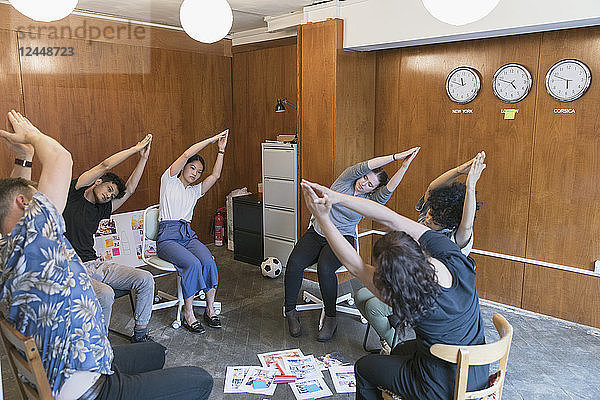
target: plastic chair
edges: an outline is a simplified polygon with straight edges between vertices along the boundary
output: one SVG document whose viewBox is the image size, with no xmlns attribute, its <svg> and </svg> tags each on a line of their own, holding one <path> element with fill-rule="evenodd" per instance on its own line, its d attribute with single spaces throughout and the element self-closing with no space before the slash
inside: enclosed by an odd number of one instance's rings
<svg viewBox="0 0 600 400">
<path fill-rule="evenodd" d="M 303 298 L 306 304 L 297 305 L 296 310 L 300 312 L 310 310 L 321 309 L 321 313 L 319 323 L 319 329 L 321 329 L 325 315 L 324 303 L 320 298 L 307 291 L 303 291 Z M 336 311 L 361 317 L 361 323 L 367 323 L 367 321 L 360 313 L 358 309 L 354 308 L 354 299 L 351 291 L 336 298 Z M 345 266 L 341 266 L 335 272 L 337 277 L 338 285 L 354 278 Z M 311 281 L 318 282 L 317 264 L 313 264 L 304 270 L 303 278 Z M 357 226 L 356 231 L 356 236 L 359 238 L 370 234 L 370 231 L 359 235 Z M 356 245 L 357 253 L 359 250 L 358 239 Z M 349 305 L 348 306 L 340 305 L 345 302 Z M 284 309 L 284 317 L 285 315 L 285 307 Z"/>
<path fill-rule="evenodd" d="M 177 271 L 173 264 L 161 259 L 157 256 L 152 256 L 148 257 L 145 252 L 147 239 L 155 242 L 158 232 L 159 205 L 153 205 L 144 210 L 143 240 L 142 241 L 142 260 L 148 265 L 165 272 L 154 276 L 155 279 Z M 184 304 L 183 294 L 181 284 L 181 277 L 177 273 L 177 297 L 165 292 L 159 291 L 157 293 L 159 300 L 166 299 L 166 301 L 160 301 L 154 304 L 152 309 L 157 310 L 177 306 L 177 315 L 176 320 L 171 323 L 172 327 L 176 329 L 181 326 L 181 310 Z M 197 306 L 206 307 L 206 301 L 202 300 L 194 300 L 192 305 Z M 216 314 L 221 314 L 221 302 L 215 302 L 214 306 Z M 204 293 L 201 293 L 200 298 L 204 297 Z"/>
<path fill-rule="evenodd" d="M 451 363 L 457 364 L 454 394 L 453 400 L 476 399 L 489 399 L 500 400 L 506 373 L 507 364 L 513 333 L 513 328 L 501 314 L 494 314 L 493 322 L 500 336 L 499 340 L 490 344 L 467 346 L 460 346 L 441 344 L 434 344 L 429 350 L 434 356 Z M 466 392 L 469 365 L 486 365 L 499 362 L 498 372 L 494 374 L 495 378 L 489 387 L 480 391 Z M 382 389 L 383 399 L 401 400 L 401 397 L 386 390 Z"/>
<path fill-rule="evenodd" d="M 19 390 L 23 399 L 28 399 L 51 400 L 53 399 L 45 370 L 42 364 L 39 352 L 33 338 L 24 336 L 14 328 L 2 317 L 0 317 L 0 333 L 13 373 L 18 384 Z"/>
</svg>

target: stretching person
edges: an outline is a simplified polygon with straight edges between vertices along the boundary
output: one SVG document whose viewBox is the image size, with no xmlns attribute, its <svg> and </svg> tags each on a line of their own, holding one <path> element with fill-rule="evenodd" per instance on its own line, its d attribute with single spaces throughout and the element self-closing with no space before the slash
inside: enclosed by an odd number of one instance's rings
<svg viewBox="0 0 600 400">
<path fill-rule="evenodd" d="M 473 260 L 464 256 L 457 245 L 446 236 L 423 225 L 397 214 L 384 206 L 362 199 L 337 193 L 319 185 L 303 182 L 304 197 L 308 207 L 319 223 L 332 249 L 349 271 L 380 299 L 391 306 L 394 313 L 401 320 L 401 329 L 412 326 L 416 334 L 416 339 L 396 346 L 390 355 L 368 355 L 359 359 L 355 365 L 357 387 L 356 400 L 373 400 L 382 398 L 380 388 L 388 389 L 404 399 L 446 400 L 452 397 L 456 366 L 432 356 L 429 351 L 430 346 L 437 343 L 456 345 L 479 345 L 485 343 L 484 326 L 481 318 L 476 287 L 476 267 Z M 333 204 L 340 204 L 387 226 L 392 230 L 376 242 L 373 249 L 373 265 L 366 264 L 331 221 L 330 212 Z M 488 365 L 469 367 L 467 390 L 480 390 L 486 386 L 488 378 Z M 479 157 L 474 162 L 467 178 L 467 184 L 477 180 L 485 166 Z"/>
<path fill-rule="evenodd" d="M 147 333 L 147 328 L 151 315 L 154 296 L 154 280 L 152 274 L 145 270 L 99 259 L 94 248 L 94 234 L 97 230 L 101 220 L 110 218 L 111 213 L 118 209 L 135 192 L 142 175 L 149 156 L 152 135 L 148 134 L 144 139 L 132 147 L 121 151 L 109 157 L 71 182 L 66 206 L 63 215 L 66 225 L 65 235 L 83 262 L 86 270 L 92 279 L 92 285 L 102 308 L 105 324 L 109 327 L 114 299 L 114 289 L 127 291 L 134 290 L 136 294 L 135 321 L 134 334 L 131 339 L 132 342 L 143 342 L 153 340 Z M 140 158 L 126 184 L 120 177 L 108 171 L 139 152 Z"/>
<path fill-rule="evenodd" d="M 475 160 L 479 159 L 483 163 L 485 159 L 485 152 L 482 151 L 474 158 L 444 173 L 430 183 L 426 192 L 418 202 L 416 208 L 419 213 L 418 221 L 431 229 L 445 234 L 460 247 L 461 251 L 465 256 L 469 255 L 474 242 L 473 225 L 476 211 L 479 207 L 476 198 L 476 180 L 471 181 L 469 187 L 461 182 L 456 181 L 460 176 L 468 174 Z M 380 337 L 384 354 L 389 354 L 394 343 L 395 329 L 390 324 L 388 318 L 393 312 L 391 307 L 380 301 L 367 287 L 359 289 L 355 295 L 357 307 L 361 313 L 373 327 Z"/>
<path fill-rule="evenodd" d="M 332 251 L 325 238 L 318 222 L 312 216 L 310 225 L 308 229 L 295 245 L 288 259 L 285 274 L 285 312 L 289 330 L 291 337 L 297 337 L 302 334 L 301 323 L 296 309 L 297 299 L 301 286 L 304 269 L 318 261 L 318 279 L 325 310 L 325 318 L 317 337 L 317 341 L 327 341 L 331 340 L 337 328 L 336 315 L 336 301 L 338 285 L 335 272 L 342 264 Z M 399 184 L 410 164 L 421 148 L 416 147 L 401 153 L 378 157 L 357 164 L 346 169 L 331 186 L 331 190 L 371 200 L 381 204 L 385 204 Z M 340 206 L 334 206 L 331 218 L 348 243 L 353 247 L 356 240 L 356 230 L 362 216 L 356 212 Z M 381 167 L 393 161 L 403 160 L 402 165 L 390 180 Z"/>
<path fill-rule="evenodd" d="M 195 333 L 204 333 L 205 329 L 195 316 L 193 310 L 193 298 L 200 290 L 205 292 L 207 305 L 203 317 L 206 324 L 213 328 L 221 328 L 221 323 L 215 312 L 214 303 L 218 281 L 218 274 L 216 264 L 209 250 L 198 239 L 191 226 L 194 208 L 197 202 L 218 180 L 222 171 L 224 155 L 228 137 L 228 130 L 192 145 L 161 175 L 159 222 L 157 238 L 157 255 L 162 259 L 174 264 L 180 277 L 184 299 L 184 318 L 182 324 L 188 330 Z M 205 168 L 204 159 L 197 154 L 210 143 L 218 143 L 218 155 L 211 174 L 199 184 L 193 185 L 199 179 Z"/>
<path fill-rule="evenodd" d="M 182 367 L 162 369 L 165 359 L 165 347 L 153 342 L 131 344 L 111 349 L 101 311 L 89 277 L 82 264 L 64 235 L 64 221 L 61 214 L 67 200 L 72 164 L 71 155 L 58 142 L 42 133 L 19 113 L 12 111 L 8 116 L 15 133 L 0 130 L 0 135 L 20 158 L 26 154 L 33 157 L 34 147 L 42 167 L 38 186 L 25 178 L 31 175 L 20 162 L 13 171 L 12 178 L 0 179 L 0 230 L 3 236 L 0 240 L 0 299 L 7 321 L 22 334 L 35 340 L 53 397 L 58 400 L 91 399 L 173 399 L 206 400 L 210 394 L 213 382 L 210 374 L 198 367 Z"/>
</svg>

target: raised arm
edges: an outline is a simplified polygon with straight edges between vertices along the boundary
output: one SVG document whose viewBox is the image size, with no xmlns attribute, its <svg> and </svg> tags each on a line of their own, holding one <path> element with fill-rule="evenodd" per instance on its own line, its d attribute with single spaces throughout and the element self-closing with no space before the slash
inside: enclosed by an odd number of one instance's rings
<svg viewBox="0 0 600 400">
<path fill-rule="evenodd" d="M 170 169 L 170 176 L 175 176 L 179 174 L 184 167 L 188 159 L 200 151 L 204 148 L 209 144 L 217 142 L 220 138 L 227 135 L 228 129 L 212 137 L 206 139 L 191 146 L 186 150 L 171 164 Z"/>
<path fill-rule="evenodd" d="M 406 158 L 413 154 L 418 147 L 415 147 L 400 153 L 395 153 L 390 155 L 377 157 L 367 161 L 368 168 L 372 170 L 383 166 L 391 162 L 401 160 Z"/>
<path fill-rule="evenodd" d="M 138 185 L 146 165 L 150 152 L 151 145 L 152 141 L 152 137 L 150 134 L 150 138 L 145 147 L 139 150 L 140 158 L 134 170 L 130 176 L 126 183 L 126 191 L 123 197 L 118 199 L 112 200 L 112 210 L 113 212 L 124 204 L 127 199 L 134 193 Z"/>
<path fill-rule="evenodd" d="M 219 178 L 222 170 L 224 158 L 225 150 L 227 144 L 228 136 L 228 129 L 225 135 L 219 138 L 217 142 L 218 147 L 218 151 L 217 158 L 213 167 L 213 171 L 202 183 L 202 193 L 205 194 L 216 182 Z"/>
<path fill-rule="evenodd" d="M 0 136 L 14 143 L 27 144 L 31 144 L 35 150 L 42 166 L 42 169 L 37 189 L 44 194 L 55 206 L 60 214 L 65 206 L 71 178 L 72 170 L 72 159 L 69 152 L 55 140 L 43 134 L 26 118 L 16 111 L 12 110 L 10 113 L 11 122 L 15 132 L 11 133 L 0 129 Z"/>
<path fill-rule="evenodd" d="M 327 201 L 333 204 L 340 204 L 366 217 L 383 224 L 393 230 L 403 231 L 418 241 L 422 234 L 426 232 L 429 228 L 410 219 L 400 215 L 388 208 L 380 204 L 370 200 L 353 196 L 345 195 L 334 191 L 321 185 L 303 180 L 303 184 L 310 186 L 316 193 L 319 197 L 314 201 L 321 202 Z"/>
<path fill-rule="evenodd" d="M 358 278 L 369 290 L 377 296 L 378 292 L 373 283 L 374 267 L 365 263 L 357 252 L 343 236 L 329 218 L 329 214 L 332 204 L 326 196 L 319 197 L 313 189 L 308 183 L 302 182 L 302 189 L 305 202 L 309 210 L 316 218 L 330 246 L 338 258 L 351 274 Z"/>
<path fill-rule="evenodd" d="M 397 188 L 411 163 L 419 152 L 420 147 L 416 147 L 405 152 L 398 154 L 402 155 L 402 158 L 398 158 L 398 155 L 395 156 L 396 160 L 404 159 L 401 166 L 398 170 L 392 177 L 389 181 L 386 186 L 389 191 L 392 192 Z"/>
<path fill-rule="evenodd" d="M 121 151 L 111 156 L 104 160 L 99 164 L 87 171 L 81 174 L 78 179 L 76 185 L 76 189 L 92 185 L 94 182 L 107 172 L 144 148 L 152 140 L 152 135 L 148 134 L 145 138 L 132 147 Z"/>
<path fill-rule="evenodd" d="M 3 140 L 11 151 L 15 153 L 16 156 L 11 175 L 12 178 L 23 178 L 31 181 L 31 164 L 34 154 L 34 149 L 32 145 L 15 142 L 4 136 Z M 15 126 L 17 123 L 12 111 L 8 113 L 8 121 L 12 129 L 11 133 L 15 133 Z"/>
<path fill-rule="evenodd" d="M 481 175 L 482 171 L 486 168 L 485 159 L 485 152 L 478 153 L 470 167 L 466 182 L 466 193 L 463 208 L 462 218 L 455 234 L 456 243 L 461 248 L 465 247 L 470 240 L 473 233 L 473 226 L 476 210 L 476 184 Z"/>
<path fill-rule="evenodd" d="M 460 165 L 445 172 L 430 183 L 425 194 L 424 198 L 425 202 L 428 199 L 430 191 L 437 188 L 450 185 L 453 182 L 460 176 L 468 173 L 473 162 L 476 159 L 474 158 Z"/>
</svg>

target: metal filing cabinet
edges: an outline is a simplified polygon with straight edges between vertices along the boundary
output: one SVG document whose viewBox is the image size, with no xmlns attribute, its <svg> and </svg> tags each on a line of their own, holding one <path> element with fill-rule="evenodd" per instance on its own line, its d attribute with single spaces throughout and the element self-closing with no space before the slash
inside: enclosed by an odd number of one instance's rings
<svg viewBox="0 0 600 400">
<path fill-rule="evenodd" d="M 262 173 L 263 195 L 263 225 L 264 253 L 265 257 L 273 256 L 279 259 L 285 267 L 289 256 L 297 240 L 297 190 L 298 186 L 297 175 L 297 144 L 276 143 L 262 143 Z"/>
<path fill-rule="evenodd" d="M 262 203 L 260 194 L 252 194 L 250 195 L 233 197 L 234 245 L 234 259 L 256 265 L 260 265 L 263 260 L 263 256 L 262 213 Z"/>
</svg>

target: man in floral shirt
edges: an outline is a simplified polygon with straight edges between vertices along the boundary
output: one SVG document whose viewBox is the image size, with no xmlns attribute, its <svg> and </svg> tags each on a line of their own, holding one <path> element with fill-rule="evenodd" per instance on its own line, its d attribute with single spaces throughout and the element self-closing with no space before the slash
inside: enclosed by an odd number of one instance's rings
<svg viewBox="0 0 600 400">
<path fill-rule="evenodd" d="M 0 130 L 0 136 L 18 156 L 12 177 L 0 180 L 0 304 L 7 320 L 23 335 L 33 337 L 38 348 L 53 395 L 57 400 L 76 399 L 207 399 L 212 389 L 212 378 L 204 369 L 193 367 L 181 367 L 162 370 L 165 354 L 164 347 L 154 342 L 116 347 L 114 354 L 107 337 L 107 329 L 89 277 L 72 247 L 64 236 L 65 224 L 61 214 L 65 205 L 71 177 L 72 162 L 70 153 L 55 140 L 43 134 L 18 112 L 10 111 L 9 118 L 15 133 Z M 31 159 L 35 150 L 43 166 L 38 185 L 25 178 L 30 178 Z"/>
</svg>

